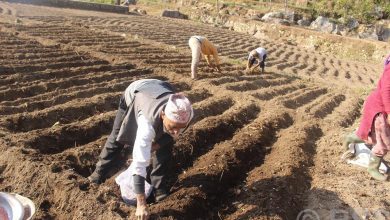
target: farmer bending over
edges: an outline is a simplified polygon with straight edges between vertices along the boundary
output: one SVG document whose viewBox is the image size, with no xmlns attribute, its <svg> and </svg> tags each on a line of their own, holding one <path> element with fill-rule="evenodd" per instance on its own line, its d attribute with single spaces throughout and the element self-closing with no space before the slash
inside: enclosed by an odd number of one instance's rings
<svg viewBox="0 0 390 220">
<path fill-rule="evenodd" d="M 251 72 L 258 67 L 262 68 L 261 69 L 261 73 L 264 73 L 265 65 L 265 61 L 267 57 L 267 53 L 265 49 L 261 47 L 258 47 L 250 52 L 249 54 L 247 63 L 246 72 Z M 256 61 L 257 64 L 255 65 L 253 67 L 253 63 L 254 65 Z"/>
<path fill-rule="evenodd" d="M 209 67 L 213 68 L 219 72 L 221 71 L 219 61 L 217 48 L 205 37 L 201 36 L 192 36 L 189 40 L 189 47 L 191 48 L 192 54 L 191 75 L 191 79 L 196 79 L 197 75 L 197 68 L 199 64 L 201 56 L 201 54 L 203 54 Z M 214 64 L 211 61 L 211 56 L 213 56 Z"/>
<path fill-rule="evenodd" d="M 187 128 L 193 116 L 193 110 L 190 101 L 183 95 L 179 93 L 174 93 L 174 89 L 169 83 L 155 79 L 144 79 L 133 82 L 129 85 L 120 99 L 119 106 L 113 126 L 112 131 L 106 142 L 97 162 L 95 171 L 88 177 L 89 181 L 99 184 L 104 181 L 109 170 L 113 165 L 125 144 L 133 146 L 133 151 L 132 172 L 134 183 L 134 193 L 137 194 L 137 204 L 136 217 L 143 219 L 147 219 L 149 215 L 146 203 L 145 194 L 145 179 L 147 175 L 146 169 L 149 165 L 152 151 L 156 151 L 152 159 L 152 169 L 150 174 L 151 184 L 154 188 L 155 201 L 160 201 L 168 195 L 168 189 L 166 176 L 172 156 L 171 150 L 176 137 Z"/>
</svg>

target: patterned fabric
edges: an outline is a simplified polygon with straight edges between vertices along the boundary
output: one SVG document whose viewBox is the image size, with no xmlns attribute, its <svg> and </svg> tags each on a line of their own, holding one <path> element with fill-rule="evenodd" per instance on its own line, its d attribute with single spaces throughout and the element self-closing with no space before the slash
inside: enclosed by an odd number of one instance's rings
<svg viewBox="0 0 390 220">
<path fill-rule="evenodd" d="M 363 140 L 367 141 L 369 132 L 372 132 L 371 128 L 374 122 L 375 117 L 380 113 L 384 113 L 389 114 L 390 112 L 390 65 L 389 63 L 384 66 L 384 70 L 379 81 L 378 80 L 377 88 L 369 95 L 365 101 L 363 109 L 363 113 L 358 131 L 356 133 L 357 136 Z"/>
<path fill-rule="evenodd" d="M 372 131 L 370 134 L 371 139 L 373 144 L 374 144 L 372 151 L 376 156 L 382 157 L 387 154 L 387 153 L 390 149 L 390 127 L 386 120 L 387 118 L 387 114 L 383 114 L 379 113 L 375 118 L 375 122 L 374 120 Z"/>
</svg>

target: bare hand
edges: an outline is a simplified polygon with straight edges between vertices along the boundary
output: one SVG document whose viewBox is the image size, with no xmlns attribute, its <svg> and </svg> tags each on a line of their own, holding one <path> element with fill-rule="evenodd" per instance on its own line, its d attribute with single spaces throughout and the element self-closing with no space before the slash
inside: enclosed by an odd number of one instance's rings
<svg viewBox="0 0 390 220">
<path fill-rule="evenodd" d="M 156 151 L 160 149 L 160 145 L 158 143 L 154 142 L 152 144 L 151 150 L 152 152 Z"/>
<path fill-rule="evenodd" d="M 149 213 L 150 215 L 147 205 L 138 205 L 137 203 L 137 207 L 135 215 L 136 215 L 136 219 L 139 220 L 148 220 L 149 218 Z"/>
</svg>

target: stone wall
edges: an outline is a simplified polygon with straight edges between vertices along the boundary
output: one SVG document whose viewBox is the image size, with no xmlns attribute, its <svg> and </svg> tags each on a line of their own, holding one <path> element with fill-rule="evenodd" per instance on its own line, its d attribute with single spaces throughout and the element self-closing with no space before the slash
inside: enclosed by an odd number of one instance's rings
<svg viewBox="0 0 390 220">
<path fill-rule="evenodd" d="M 231 16 L 217 19 L 213 16 L 203 15 L 199 17 L 200 13 L 195 13 L 190 15 L 190 18 L 194 20 L 199 20 L 205 23 L 210 23 L 236 31 L 249 34 L 256 38 L 272 41 L 284 41 L 289 44 L 295 45 L 309 50 L 313 50 L 324 53 L 344 59 L 350 59 L 364 62 L 377 63 L 381 63 L 390 50 L 390 44 L 385 42 L 360 39 L 324 33 L 301 27 L 290 26 L 280 25 L 282 24 L 269 23 L 245 18 L 238 16 Z"/>
</svg>

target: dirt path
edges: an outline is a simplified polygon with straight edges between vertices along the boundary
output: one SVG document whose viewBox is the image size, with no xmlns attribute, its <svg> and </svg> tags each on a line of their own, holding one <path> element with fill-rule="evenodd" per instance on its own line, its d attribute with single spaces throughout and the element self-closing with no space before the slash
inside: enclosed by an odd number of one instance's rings
<svg viewBox="0 0 390 220">
<path fill-rule="evenodd" d="M 134 209 L 123 204 L 113 177 L 100 186 L 90 185 L 85 179 L 92 171 L 98 155 L 110 131 L 121 92 L 133 81 L 140 78 L 157 78 L 167 80 L 186 93 L 194 103 L 196 119 L 194 125 L 178 140 L 174 148 L 175 163 L 171 174 L 173 186 L 171 195 L 161 203 L 151 205 L 152 216 L 157 219 L 294 219 L 305 208 L 315 210 L 322 219 L 330 219 L 332 208 L 360 214 L 360 210 L 369 209 L 368 218 L 375 216 L 374 212 L 381 208 L 389 210 L 390 195 L 385 190 L 390 184 L 373 182 L 364 170 L 339 163 L 341 152 L 341 135 L 356 128 L 361 108 L 365 96 L 361 93 L 374 86 L 382 66 L 342 60 L 299 48 L 280 41 L 261 41 L 242 34 L 181 20 L 163 19 L 150 16 L 121 16 L 112 14 L 14 4 L 0 2 L 0 90 L 0 134 L 2 138 L 0 161 L 0 190 L 17 192 L 32 198 L 38 206 L 37 219 L 123 219 L 134 214 Z M 200 79 L 194 82 L 189 78 L 191 57 L 187 43 L 190 35 L 203 34 L 218 45 L 223 59 L 222 73 L 215 73 L 202 62 L 200 66 Z M 259 45 L 266 47 L 269 52 L 266 73 L 261 75 L 244 75 L 242 65 L 248 52 Z M 121 164 L 117 169 L 126 168 L 126 155 L 122 155 Z"/>
</svg>

